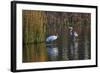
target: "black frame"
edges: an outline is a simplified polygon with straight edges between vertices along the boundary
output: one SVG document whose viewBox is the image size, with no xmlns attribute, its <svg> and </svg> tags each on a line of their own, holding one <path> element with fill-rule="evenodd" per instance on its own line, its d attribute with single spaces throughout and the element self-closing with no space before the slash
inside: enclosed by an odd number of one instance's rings
<svg viewBox="0 0 100 73">
<path fill-rule="evenodd" d="M 97 32 L 98 28 L 97 30 L 98 25 L 97 27 L 98 22 L 97 24 L 98 20 L 98 7 L 96 6 L 82 5 L 78 5 L 68 4 L 64 4 L 50 3 L 35 2 L 18 1 L 12 1 L 11 4 L 11 71 L 13 72 L 17 72 L 30 71 L 34 71 L 47 70 L 62 69 L 67 69 L 78 68 L 93 67 L 97 67 L 98 65 L 98 58 L 97 53 L 98 55 L 97 51 L 98 45 L 97 41 L 98 43 L 97 39 L 98 39 L 97 35 L 98 31 Z M 16 5 L 19 4 L 33 4 L 37 5 L 35 4 L 42 5 L 47 5 L 58 6 L 62 6 L 75 7 L 90 8 L 95 8 L 96 10 L 96 35 L 95 33 L 96 37 L 96 60 L 95 58 L 96 62 L 96 65 L 92 65 L 82 66 L 68 67 L 61 67 L 51 68 L 47 68 L 33 69 L 19 70 L 16 69 Z"/>
</svg>

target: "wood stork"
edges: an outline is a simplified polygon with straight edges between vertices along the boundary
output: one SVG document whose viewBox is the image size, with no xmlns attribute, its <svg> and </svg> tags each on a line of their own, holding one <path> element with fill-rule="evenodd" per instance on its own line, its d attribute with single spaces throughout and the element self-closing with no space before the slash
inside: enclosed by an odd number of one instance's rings
<svg viewBox="0 0 100 73">
<path fill-rule="evenodd" d="M 51 42 L 57 39 L 58 37 L 59 36 L 52 35 L 48 37 L 47 36 L 46 42 Z"/>
<path fill-rule="evenodd" d="M 73 27 L 69 27 L 70 33 L 70 35 L 72 35 Z M 74 30 L 74 35 L 73 33 L 74 37 L 78 37 L 77 31 L 76 33 Z"/>
</svg>

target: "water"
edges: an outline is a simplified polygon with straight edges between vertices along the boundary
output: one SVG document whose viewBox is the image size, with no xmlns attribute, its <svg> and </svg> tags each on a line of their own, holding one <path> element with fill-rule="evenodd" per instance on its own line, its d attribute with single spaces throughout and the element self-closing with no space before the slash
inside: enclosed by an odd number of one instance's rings
<svg viewBox="0 0 100 73">
<path fill-rule="evenodd" d="M 76 42 L 74 44 L 74 48 L 71 44 L 71 48 L 68 48 L 67 44 L 65 43 L 66 44 L 52 43 L 46 43 L 42 42 L 44 43 L 31 44 L 33 43 L 24 45 L 23 50 L 23 61 L 24 63 L 27 62 L 25 63 L 30 62 L 40 62 L 55 61 L 62 61 L 77 60 L 90 59 L 89 56 L 90 56 L 89 51 L 90 50 L 86 48 L 89 46 L 85 46 L 87 47 L 83 49 L 84 48 L 80 49 L 78 48 L 79 44 L 80 43 Z"/>
</svg>

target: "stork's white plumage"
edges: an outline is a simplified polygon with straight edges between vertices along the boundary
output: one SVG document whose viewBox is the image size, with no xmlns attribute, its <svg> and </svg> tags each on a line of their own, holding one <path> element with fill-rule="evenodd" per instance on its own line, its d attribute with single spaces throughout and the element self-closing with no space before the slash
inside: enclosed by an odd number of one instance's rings
<svg viewBox="0 0 100 73">
<path fill-rule="evenodd" d="M 78 35 L 75 31 L 74 33 L 74 36 L 77 37 L 78 37 Z"/>
<path fill-rule="evenodd" d="M 58 36 L 53 35 L 48 37 L 47 36 L 46 42 L 50 42 L 56 40 Z"/>
</svg>

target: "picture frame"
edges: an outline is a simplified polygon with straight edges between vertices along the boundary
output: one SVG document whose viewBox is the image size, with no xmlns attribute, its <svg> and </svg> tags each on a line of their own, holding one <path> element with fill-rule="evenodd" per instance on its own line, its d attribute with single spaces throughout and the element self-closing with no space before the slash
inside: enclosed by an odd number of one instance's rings
<svg viewBox="0 0 100 73">
<path fill-rule="evenodd" d="M 11 1 L 11 71 L 14 72 L 33 71 L 47 70 L 64 69 L 79 68 L 96 67 L 98 66 L 97 45 L 97 25 L 98 19 L 98 8 L 97 6 L 83 5 L 66 4 L 50 3 L 36 2 L 20 1 Z M 72 35 L 73 33 L 73 40 L 68 41 L 68 30 L 73 30 Z M 67 49 L 75 49 L 75 44 L 78 49 L 76 53 L 73 55 L 74 52 L 69 54 L 70 51 L 73 51 Z M 57 39 L 57 40 L 53 42 L 52 41 L 48 42 L 46 42 L 43 40 L 49 41 L 50 40 L 49 36 L 54 36 L 52 37 Z M 40 43 L 43 42 L 46 44 L 39 46 L 38 43 Z M 77 46 L 77 42 L 75 42 L 76 40 L 78 40 L 78 46 Z M 69 34 L 69 37 L 71 37 L 71 34 Z M 72 41 L 75 40 L 74 42 L 69 43 Z M 52 42 L 53 46 L 52 48 L 51 44 Z M 53 45 L 58 44 L 55 46 Z M 75 38 L 77 38 L 78 35 L 78 39 Z M 31 46 L 28 45 L 32 44 L 31 45 Z M 77 55 L 76 56 L 76 57 L 73 56 Z M 58 39 L 57 37 L 58 35 Z"/>
</svg>

